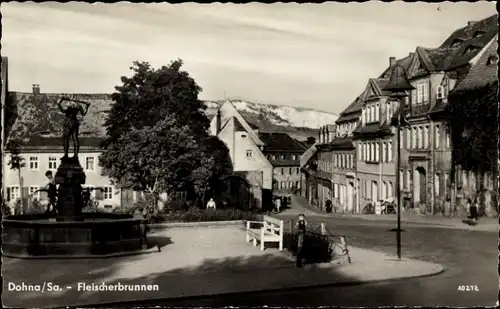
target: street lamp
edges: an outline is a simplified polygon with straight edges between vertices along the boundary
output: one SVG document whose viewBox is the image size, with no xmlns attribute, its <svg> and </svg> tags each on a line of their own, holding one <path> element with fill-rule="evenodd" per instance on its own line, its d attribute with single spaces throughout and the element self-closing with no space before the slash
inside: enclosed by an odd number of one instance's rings
<svg viewBox="0 0 500 309">
<path fill-rule="evenodd" d="M 401 166 L 400 151 L 401 146 L 400 143 L 400 131 L 402 118 L 404 117 L 404 103 L 403 99 L 408 96 L 407 91 L 415 89 L 410 83 L 406 75 L 406 70 L 400 64 L 396 64 L 393 69 L 388 83 L 383 90 L 391 92 L 390 97 L 398 102 L 396 125 L 397 143 L 396 173 L 397 203 L 397 228 L 396 232 L 397 238 L 397 253 L 398 259 L 401 259 L 401 194 L 400 185 L 401 181 L 400 176 L 400 164 Z"/>
</svg>

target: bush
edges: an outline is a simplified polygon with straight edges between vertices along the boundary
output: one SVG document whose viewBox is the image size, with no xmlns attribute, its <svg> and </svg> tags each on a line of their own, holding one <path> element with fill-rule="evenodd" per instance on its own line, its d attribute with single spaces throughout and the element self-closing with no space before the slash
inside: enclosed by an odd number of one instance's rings
<svg viewBox="0 0 500 309">
<path fill-rule="evenodd" d="M 306 233 L 304 240 L 303 247 L 303 258 L 309 263 L 322 263 L 331 262 L 334 251 L 327 236 L 315 233 Z M 289 251 L 295 256 L 297 255 L 297 251 L 298 233 L 284 233 L 284 247 Z"/>
<path fill-rule="evenodd" d="M 99 212 L 98 206 L 97 208 L 98 202 L 97 204 L 95 200 L 89 199 L 87 206 L 82 209 L 82 212 Z"/>
<path fill-rule="evenodd" d="M 3 197 L 2 198 L 2 215 L 3 217 L 11 215 L 12 213 L 11 209 Z"/>
<path fill-rule="evenodd" d="M 206 210 L 195 207 L 191 207 L 186 211 L 169 211 L 155 215 L 150 216 L 148 219 L 148 223 L 175 222 L 203 222 L 222 221 L 245 220 L 253 221 L 257 219 L 257 215 L 253 213 L 243 211 L 236 209 L 208 209 Z"/>
<path fill-rule="evenodd" d="M 42 205 L 42 203 L 37 199 L 32 199 L 34 200 L 30 200 L 27 209 L 27 213 L 43 213 L 46 211 L 46 207 L 49 205 Z"/>
</svg>

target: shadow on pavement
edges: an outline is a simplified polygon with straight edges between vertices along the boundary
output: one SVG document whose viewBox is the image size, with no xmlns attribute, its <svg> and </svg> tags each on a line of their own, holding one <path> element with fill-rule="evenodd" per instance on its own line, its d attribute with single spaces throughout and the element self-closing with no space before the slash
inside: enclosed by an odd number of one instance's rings
<svg viewBox="0 0 500 309">
<path fill-rule="evenodd" d="M 221 258 L 211 258 L 193 257 L 189 254 L 203 255 L 203 249 L 192 252 L 169 252 L 171 247 L 167 246 L 161 253 L 104 259 L 66 260 L 26 260 L 5 258 L 2 267 L 4 281 L 3 304 L 8 307 L 38 308 L 47 307 L 79 306 L 105 303 L 102 307 L 158 305 L 170 305 L 191 307 L 196 303 L 208 304 L 220 306 L 249 304 L 245 292 L 259 290 L 278 290 L 300 285 L 322 284 L 333 280 L 347 282 L 356 280 L 338 272 L 335 267 L 324 268 L 314 265 L 309 265 L 301 269 L 295 268 L 295 261 L 285 254 L 279 254 L 270 248 L 270 253 L 262 253 L 256 248 L 252 255 L 244 255 Z M 100 285 L 103 280 L 108 285 L 157 285 L 159 290 L 147 291 L 78 291 L 79 283 Z M 46 282 L 60 286 L 60 291 L 49 291 L 47 286 L 44 293 L 38 292 L 18 292 L 9 290 L 9 284 L 42 284 Z M 192 266 L 176 267 L 164 271 L 160 268 L 168 268 L 168 260 L 162 261 L 163 254 L 184 254 L 185 262 L 195 261 Z M 393 290 L 392 286 L 373 286 L 386 300 L 386 304 L 392 304 Z M 315 299 L 294 297 L 295 306 L 319 305 Z M 286 299 L 280 299 L 280 291 L 276 291 L 277 297 L 266 301 L 262 305 L 280 305 L 289 304 Z M 329 296 L 321 305 L 339 305 L 335 297 Z M 371 300 L 352 296 L 354 303 L 368 305 Z M 224 296 L 207 297 L 221 292 L 232 293 Z M 300 296 L 301 290 L 297 290 L 296 294 Z M 206 295 L 199 297 L 189 296 Z"/>
</svg>

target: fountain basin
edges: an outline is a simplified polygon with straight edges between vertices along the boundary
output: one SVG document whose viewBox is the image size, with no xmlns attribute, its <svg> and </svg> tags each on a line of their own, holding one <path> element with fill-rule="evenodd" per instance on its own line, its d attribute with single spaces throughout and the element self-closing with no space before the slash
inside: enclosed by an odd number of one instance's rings
<svg viewBox="0 0 500 309">
<path fill-rule="evenodd" d="M 104 256 L 112 254 L 127 253 L 147 249 L 146 226 L 146 220 L 125 214 L 105 213 L 83 213 L 79 216 L 78 221 L 58 221 L 54 214 L 32 214 L 7 216 L 3 221 L 2 249 L 4 256 L 23 258 L 36 257 L 79 257 Z"/>
</svg>

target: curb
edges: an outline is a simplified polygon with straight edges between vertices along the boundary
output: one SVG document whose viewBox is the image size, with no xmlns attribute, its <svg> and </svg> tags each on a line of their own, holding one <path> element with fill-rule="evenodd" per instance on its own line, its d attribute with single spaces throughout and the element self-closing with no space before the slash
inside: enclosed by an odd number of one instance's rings
<svg viewBox="0 0 500 309">
<path fill-rule="evenodd" d="M 230 292 L 226 293 L 185 296 L 167 298 L 140 300 L 135 300 L 119 302 L 109 302 L 86 305 L 83 306 L 90 308 L 113 307 L 127 307 L 138 306 L 141 304 L 155 305 L 155 303 L 165 304 L 169 302 L 182 301 L 190 301 L 207 299 L 211 299 L 219 297 L 224 297 L 239 296 L 243 298 L 247 295 L 262 293 L 268 293 L 285 292 L 298 290 L 322 288 L 327 287 L 337 287 L 352 286 L 391 282 L 396 282 L 401 280 L 414 279 L 436 276 L 441 274 L 446 270 L 443 266 L 436 264 L 441 268 L 437 271 L 432 273 L 408 277 L 381 279 L 377 279 L 362 281 L 350 281 L 330 283 L 325 283 L 309 285 L 298 286 L 269 289 L 258 289 L 250 291 Z"/>
<path fill-rule="evenodd" d="M 121 257 L 126 256 L 130 256 L 144 254 L 149 254 L 159 252 L 162 250 L 157 245 L 148 249 L 136 250 L 138 251 L 121 252 L 99 255 L 51 255 L 37 256 L 23 255 L 25 254 L 18 255 L 6 253 L 1 254 L 5 257 L 19 259 L 32 260 L 57 259 L 65 260 L 72 259 L 99 259 Z"/>
<path fill-rule="evenodd" d="M 153 229 L 171 228 L 198 227 L 222 227 L 238 225 L 244 226 L 246 222 L 245 220 L 233 220 L 229 221 L 213 221 L 191 222 L 180 222 L 166 223 L 162 223 L 148 224 L 147 226 Z"/>
</svg>

